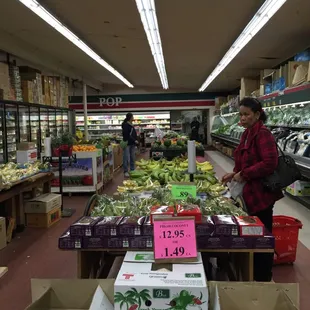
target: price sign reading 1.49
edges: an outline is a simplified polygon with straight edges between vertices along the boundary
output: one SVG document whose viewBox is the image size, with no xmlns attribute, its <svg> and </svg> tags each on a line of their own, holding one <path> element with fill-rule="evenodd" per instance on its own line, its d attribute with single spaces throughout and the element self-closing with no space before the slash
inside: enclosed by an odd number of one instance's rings
<svg viewBox="0 0 310 310">
<path fill-rule="evenodd" d="M 184 261 L 194 261 L 197 257 L 196 233 L 195 228 L 195 219 L 192 217 L 182 217 L 182 219 L 178 218 L 160 219 L 154 219 L 154 254 L 155 260 L 173 261 L 177 260 Z"/>
<path fill-rule="evenodd" d="M 197 189 L 195 184 L 189 183 L 188 184 L 184 183 L 180 183 L 178 184 L 172 184 L 172 190 L 171 188 L 172 195 L 174 199 L 178 199 L 182 200 L 187 198 L 188 197 L 196 198 L 197 194 Z"/>
</svg>

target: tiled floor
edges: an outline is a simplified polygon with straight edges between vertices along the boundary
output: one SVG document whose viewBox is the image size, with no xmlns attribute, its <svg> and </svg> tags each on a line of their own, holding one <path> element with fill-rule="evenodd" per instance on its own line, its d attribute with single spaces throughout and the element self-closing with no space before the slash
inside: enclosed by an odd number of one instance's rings
<svg viewBox="0 0 310 310">
<path fill-rule="evenodd" d="M 0 266 L 8 266 L 9 272 L 0 281 L 0 310 L 24 310 L 27 305 L 31 302 L 30 281 L 31 278 L 76 278 L 76 254 L 73 252 L 58 250 L 57 242 L 58 238 L 72 222 L 83 214 L 84 208 L 89 196 L 76 196 L 64 198 L 65 207 L 71 207 L 76 209 L 76 213 L 70 218 L 65 218 L 53 227 L 47 230 L 33 229 L 27 228 L 23 233 L 19 234 L 4 250 L 0 251 Z M 300 232 L 300 239 L 296 263 L 292 266 L 279 266 L 274 268 L 274 280 L 277 282 L 300 282 L 301 307 L 300 310 L 306 310 L 310 309 L 310 304 L 308 296 L 310 289 L 310 252 L 307 248 L 310 246 L 309 233 L 310 212 L 301 205 L 286 197 L 276 205 L 276 212 L 280 214 L 289 215 L 299 218 L 304 223 L 304 227 Z M 210 151 L 207 158 L 214 164 L 218 176 L 223 175 L 226 171 L 230 171 L 233 165 L 232 161 L 218 153 Z M 116 174 L 113 182 L 106 188 L 105 193 L 109 194 L 113 194 L 116 190 L 117 185 L 122 181 L 122 172 Z"/>
</svg>

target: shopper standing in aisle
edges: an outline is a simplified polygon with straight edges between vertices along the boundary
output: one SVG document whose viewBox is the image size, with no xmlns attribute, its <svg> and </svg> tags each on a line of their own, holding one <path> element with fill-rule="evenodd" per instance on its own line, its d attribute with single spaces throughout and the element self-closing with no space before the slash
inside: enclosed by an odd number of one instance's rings
<svg viewBox="0 0 310 310">
<path fill-rule="evenodd" d="M 127 113 L 126 117 L 122 125 L 123 144 L 125 145 L 123 153 L 123 165 L 124 173 L 125 177 L 129 177 L 128 163 L 129 163 L 130 171 L 136 170 L 135 169 L 135 156 L 136 146 L 139 144 L 137 138 L 137 133 L 132 123 L 134 119 L 133 114 L 131 113 Z"/>
<path fill-rule="evenodd" d="M 191 140 L 199 141 L 199 133 L 200 123 L 197 118 L 198 117 L 194 117 L 192 122 L 191 123 Z"/>
<path fill-rule="evenodd" d="M 243 184 L 243 190 L 242 195 L 249 215 L 256 216 L 261 220 L 270 233 L 272 232 L 273 212 L 274 203 L 283 197 L 282 191 L 268 191 L 263 185 L 263 179 L 275 172 L 278 164 L 278 152 L 276 143 L 272 133 L 263 125 L 267 118 L 260 102 L 254 98 L 244 98 L 240 103 L 240 123 L 246 129 L 241 138 L 241 141 L 234 154 L 235 164 L 234 172 L 226 174 L 222 180 L 225 183 L 233 181 Z M 271 281 L 272 277 L 273 254 L 262 254 L 256 253 L 254 259 L 254 277 L 255 281 Z"/>
</svg>

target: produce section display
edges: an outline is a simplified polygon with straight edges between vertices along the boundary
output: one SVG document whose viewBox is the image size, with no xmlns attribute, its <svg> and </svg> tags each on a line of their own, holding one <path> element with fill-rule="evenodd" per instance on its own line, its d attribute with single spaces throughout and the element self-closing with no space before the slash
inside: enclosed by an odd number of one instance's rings
<svg viewBox="0 0 310 310">
<path fill-rule="evenodd" d="M 16 184 L 21 181 L 25 180 L 25 179 L 37 174 L 37 173 L 49 171 L 50 167 L 48 163 L 43 164 L 39 161 L 38 161 L 34 163 L 33 164 L 29 163 L 22 165 L 13 163 L 9 163 L 0 165 L 0 190 L 8 189 Z"/>
<path fill-rule="evenodd" d="M 104 195 L 98 196 L 97 203 L 91 215 L 94 216 L 134 216 L 132 215 L 142 216 L 150 213 L 153 206 L 170 206 L 174 209 L 179 205 L 194 205 L 199 206 L 202 215 L 208 215 L 224 214 L 233 215 L 245 215 L 244 211 L 236 206 L 232 200 L 219 195 L 211 196 L 207 199 L 199 198 L 187 198 L 186 200 L 180 201 L 173 199 L 170 189 L 157 187 L 153 192 L 145 197 L 145 195 L 135 195 L 135 196 L 125 193 L 118 196 L 117 199 Z"/>
<path fill-rule="evenodd" d="M 282 149 L 286 153 L 293 157 L 302 173 L 303 176 L 308 179 L 310 178 L 310 147 L 309 143 L 310 131 L 310 123 L 309 119 L 310 105 L 306 103 L 292 103 L 292 104 L 270 107 L 266 107 L 264 110 L 268 117 L 266 125 L 272 132 L 278 144 Z M 239 116 L 237 113 L 227 114 L 228 115 L 217 116 L 214 118 L 211 135 L 214 141 L 214 145 L 218 150 L 231 157 L 233 156 L 233 149 L 235 149 L 239 143 L 241 136 L 245 129 L 238 125 L 239 121 Z"/>
<path fill-rule="evenodd" d="M 150 191 L 161 185 L 166 185 L 170 186 L 171 183 L 180 182 L 190 182 L 190 177 L 187 172 L 188 166 L 188 159 L 178 157 L 170 161 L 163 159 L 156 161 L 152 159 L 150 160 L 141 160 L 136 162 L 138 169 L 134 171 L 130 172 L 130 181 L 124 181 L 123 186 L 118 186 L 118 192 L 123 193 L 136 193 L 146 191 Z M 198 193 L 204 193 L 216 196 L 226 191 L 226 187 L 219 183 L 216 177 L 212 165 L 208 161 L 204 162 L 197 162 L 197 173 L 194 178 Z"/>
<path fill-rule="evenodd" d="M 221 196 L 204 199 L 195 199 L 189 198 L 185 200 L 177 201 L 173 199 L 169 189 L 163 188 L 154 191 L 152 195 L 134 196 L 126 194 L 119 196 L 117 200 L 104 195 L 97 197 L 96 205 L 91 216 L 85 216 L 74 223 L 68 229 L 59 239 L 59 248 L 64 250 L 81 249 L 137 249 L 144 250 L 153 248 L 153 217 L 159 218 L 190 216 L 195 217 L 197 245 L 199 250 L 208 249 L 274 249 L 275 241 L 273 236 L 264 231 L 264 227 L 258 218 L 248 216 L 229 199 Z M 248 232 L 251 225 L 255 228 L 255 233 L 242 234 Z"/>
<path fill-rule="evenodd" d="M 167 131 L 162 138 L 157 138 L 155 142 L 151 146 L 151 152 L 150 150 L 151 157 L 157 158 L 164 157 L 170 159 L 187 153 L 187 147 L 188 137 L 177 133 L 173 131 Z M 200 142 L 195 142 L 196 146 L 196 152 L 197 156 L 204 156 L 204 147 Z"/>
</svg>

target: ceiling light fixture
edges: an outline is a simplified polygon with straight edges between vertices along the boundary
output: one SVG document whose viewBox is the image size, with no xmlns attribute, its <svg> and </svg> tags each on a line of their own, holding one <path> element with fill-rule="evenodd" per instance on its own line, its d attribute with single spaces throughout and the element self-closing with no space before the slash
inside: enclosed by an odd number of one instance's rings
<svg viewBox="0 0 310 310">
<path fill-rule="evenodd" d="M 123 76 L 115 69 L 104 60 L 97 54 L 87 45 L 65 26 L 51 14 L 41 5 L 35 0 L 18 0 L 23 4 L 52 27 L 65 37 L 95 61 L 109 71 L 126 85 L 131 88 L 135 87 Z"/>
<path fill-rule="evenodd" d="M 239 36 L 219 63 L 214 70 L 208 77 L 199 90 L 201 92 L 205 90 L 212 82 L 227 66 L 246 45 L 264 26 L 272 17 L 283 5 L 287 0 L 266 0 Z"/>
<path fill-rule="evenodd" d="M 165 67 L 165 63 L 163 53 L 162 46 L 157 19 L 155 5 L 155 0 L 136 0 L 137 8 L 140 14 L 141 19 L 151 50 L 158 73 L 159 74 L 163 89 L 167 89 L 169 88 L 167 76 Z"/>
</svg>

